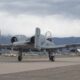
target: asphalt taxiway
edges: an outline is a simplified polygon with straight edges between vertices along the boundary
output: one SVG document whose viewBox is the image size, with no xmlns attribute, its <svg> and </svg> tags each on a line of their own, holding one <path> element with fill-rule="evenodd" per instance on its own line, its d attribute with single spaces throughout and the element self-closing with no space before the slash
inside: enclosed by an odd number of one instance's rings
<svg viewBox="0 0 80 80">
<path fill-rule="evenodd" d="M 9 79 L 14 80 L 14 79 L 17 80 L 27 80 L 25 79 L 32 80 L 54 80 L 52 79 L 57 80 L 62 80 L 66 77 L 67 79 L 64 80 L 67 80 L 69 80 L 69 77 L 71 77 L 70 80 L 76 80 L 80 80 L 79 76 L 80 72 L 80 57 L 68 57 L 64 58 L 56 58 L 56 60 L 57 61 L 53 62 L 48 61 L 48 58 L 30 59 L 24 60 L 21 62 L 16 61 L 16 59 L 14 58 L 10 59 L 12 58 L 7 58 L 1 59 L 0 64 L 0 80 L 11 80 Z M 71 78 L 76 77 L 73 79 Z"/>
</svg>

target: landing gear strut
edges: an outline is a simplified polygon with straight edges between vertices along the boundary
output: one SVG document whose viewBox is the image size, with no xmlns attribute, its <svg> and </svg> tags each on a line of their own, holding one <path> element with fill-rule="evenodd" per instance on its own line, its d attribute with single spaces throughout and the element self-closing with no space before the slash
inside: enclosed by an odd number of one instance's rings
<svg viewBox="0 0 80 80">
<path fill-rule="evenodd" d="M 23 51 L 19 50 L 18 57 L 18 61 L 21 62 L 22 60 L 22 52 Z"/>
<path fill-rule="evenodd" d="M 55 57 L 51 51 L 48 52 L 49 56 L 49 60 L 54 62 L 55 61 Z"/>
</svg>

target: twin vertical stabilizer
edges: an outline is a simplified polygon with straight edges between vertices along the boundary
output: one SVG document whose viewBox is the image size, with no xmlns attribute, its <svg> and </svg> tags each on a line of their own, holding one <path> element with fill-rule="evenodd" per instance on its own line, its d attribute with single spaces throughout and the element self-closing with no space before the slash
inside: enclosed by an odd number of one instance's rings
<svg viewBox="0 0 80 80">
<path fill-rule="evenodd" d="M 35 35 L 35 48 L 40 49 L 40 28 L 36 28 Z"/>
</svg>

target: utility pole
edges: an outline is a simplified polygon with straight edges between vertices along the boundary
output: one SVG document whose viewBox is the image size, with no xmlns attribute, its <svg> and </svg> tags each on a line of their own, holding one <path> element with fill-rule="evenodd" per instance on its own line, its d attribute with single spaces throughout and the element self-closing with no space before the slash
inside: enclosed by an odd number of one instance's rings
<svg viewBox="0 0 80 80">
<path fill-rule="evenodd" d="M 0 31 L 0 41 L 1 41 L 1 29 Z M 0 42 L 0 43 L 1 43 L 1 42 Z"/>
<path fill-rule="evenodd" d="M 0 38 L 1 36 L 1 29 L 0 31 Z"/>
<path fill-rule="evenodd" d="M 0 31 L 0 39 L 1 39 L 1 29 Z M 0 56 L 1 54 L 1 47 L 0 49 Z M 0 44 L 1 44 L 1 43 L 0 42 Z M 1 40 L 0 40 L 0 41 L 1 41 Z"/>
</svg>

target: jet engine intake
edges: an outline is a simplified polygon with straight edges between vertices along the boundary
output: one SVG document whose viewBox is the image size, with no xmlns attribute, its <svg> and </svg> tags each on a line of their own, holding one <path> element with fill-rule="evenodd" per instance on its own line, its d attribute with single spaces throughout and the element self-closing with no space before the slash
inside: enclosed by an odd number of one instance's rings
<svg viewBox="0 0 80 80">
<path fill-rule="evenodd" d="M 24 35 L 16 35 L 11 38 L 11 43 L 13 43 L 19 41 L 26 41 L 27 37 Z"/>
<path fill-rule="evenodd" d="M 30 43 L 35 43 L 35 36 L 32 36 L 30 40 Z"/>
</svg>

